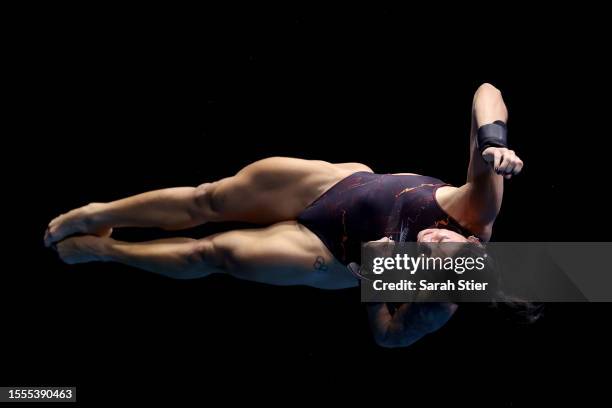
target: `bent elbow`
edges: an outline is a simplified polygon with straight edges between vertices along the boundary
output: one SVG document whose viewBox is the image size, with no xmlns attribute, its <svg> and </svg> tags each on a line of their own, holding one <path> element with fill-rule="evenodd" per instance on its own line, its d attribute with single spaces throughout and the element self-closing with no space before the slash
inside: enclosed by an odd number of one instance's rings
<svg viewBox="0 0 612 408">
<path fill-rule="evenodd" d="M 423 336 L 404 336 L 400 337 L 386 336 L 375 336 L 375 341 L 378 346 L 385 348 L 398 348 L 407 347 L 411 345 Z"/>
<path fill-rule="evenodd" d="M 379 346 L 383 348 L 390 348 L 388 349 L 395 348 L 404 347 L 404 346 L 396 342 L 384 341 L 378 341 L 377 339 L 376 344 Z"/>
</svg>

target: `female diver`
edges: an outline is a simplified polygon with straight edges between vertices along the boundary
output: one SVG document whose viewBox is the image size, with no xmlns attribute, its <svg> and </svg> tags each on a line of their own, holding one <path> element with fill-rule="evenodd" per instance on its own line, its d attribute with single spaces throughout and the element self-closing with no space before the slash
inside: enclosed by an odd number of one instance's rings
<svg viewBox="0 0 612 408">
<path fill-rule="evenodd" d="M 216 272 L 244 279 L 278 285 L 305 285 L 327 289 L 338 289 L 356 286 L 358 281 L 346 265 L 359 262 L 361 243 L 387 237 L 396 241 L 441 242 L 488 241 L 502 201 L 503 180 L 519 173 L 524 163 L 506 146 L 507 110 L 499 90 L 486 82 L 477 89 L 473 100 L 469 166 L 466 183 L 460 187 L 450 186 L 437 179 L 410 173 L 392 174 L 375 174 L 368 166 L 358 163 L 333 164 L 328 162 L 279 157 L 269 158 L 252 163 L 233 176 L 195 187 L 177 187 L 148 192 L 108 203 L 92 203 L 60 215 L 49 223 L 44 239 L 45 245 L 56 249 L 61 259 L 69 264 L 97 261 L 113 261 L 178 279 L 202 278 Z M 396 309 L 382 304 L 369 304 L 368 311 L 377 343 L 387 347 L 405 346 L 438 329 L 452 316 L 458 305 L 449 303 L 405 304 Z M 238 221 L 259 224 L 260 228 L 227 231 L 198 239 L 176 238 L 134 243 L 111 239 L 112 227 L 157 227 L 169 230 L 185 229 L 209 222 Z"/>
</svg>

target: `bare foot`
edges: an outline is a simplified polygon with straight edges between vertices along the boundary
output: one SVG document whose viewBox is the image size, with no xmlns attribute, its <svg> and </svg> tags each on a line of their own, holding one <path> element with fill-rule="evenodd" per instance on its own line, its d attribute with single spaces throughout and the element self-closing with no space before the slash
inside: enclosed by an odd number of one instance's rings
<svg viewBox="0 0 612 408">
<path fill-rule="evenodd" d="M 68 238 L 58 243 L 56 247 L 59 256 L 61 260 L 68 264 L 73 264 L 90 262 L 103 260 L 102 257 L 102 247 L 108 238 L 93 236 L 92 234 L 83 236 Z"/>
<path fill-rule="evenodd" d="M 100 204 L 94 203 L 72 210 L 53 219 L 49 224 L 45 233 L 44 240 L 45 246 L 50 246 L 73 234 L 89 234 L 104 237 L 109 237 L 113 229 L 105 226 L 95 225 L 93 218 L 93 214 Z"/>
</svg>

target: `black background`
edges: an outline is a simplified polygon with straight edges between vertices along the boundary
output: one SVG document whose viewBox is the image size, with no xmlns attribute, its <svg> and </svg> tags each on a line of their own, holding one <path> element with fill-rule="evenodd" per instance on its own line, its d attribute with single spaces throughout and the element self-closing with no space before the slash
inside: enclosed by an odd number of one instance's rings
<svg viewBox="0 0 612 408">
<path fill-rule="evenodd" d="M 252 161 L 274 155 L 368 163 L 377 173 L 414 172 L 434 176 L 456 185 L 464 182 L 467 166 L 471 100 L 476 87 L 486 80 L 501 89 L 510 113 L 509 129 L 512 146 L 526 163 L 523 174 L 507 182 L 504 204 L 492 238 L 497 241 L 607 241 L 608 211 L 604 203 L 607 186 L 606 111 L 610 66 L 605 60 L 603 27 L 593 16 L 564 9 L 549 13 L 524 12 L 516 21 L 496 13 L 461 18 L 453 9 L 446 15 L 380 8 L 352 10 L 243 10 L 220 14 L 190 10 L 30 10 L 21 14 L 11 39 L 16 94 L 7 113 L 18 125 L 5 144 L 5 235 L 1 312 L 4 317 L 1 383 L 8 385 L 78 385 L 80 401 L 113 400 L 113 392 L 132 398 L 147 396 L 157 398 L 269 396 L 291 387 L 294 400 L 332 388 L 343 396 L 358 395 L 367 389 L 408 398 L 440 398 L 453 383 L 465 386 L 455 397 L 481 399 L 484 392 L 492 405 L 516 403 L 534 392 L 547 399 L 574 391 L 575 382 L 609 366 L 608 304 L 549 304 L 540 323 L 521 327 L 504 321 L 495 312 L 478 305 L 464 305 L 445 328 L 406 349 L 386 350 L 374 345 L 357 289 L 330 292 L 306 288 L 277 288 L 218 277 L 197 281 L 174 281 L 118 265 L 63 265 L 41 243 L 47 222 L 61 212 L 94 201 L 106 201 L 156 188 L 197 184 L 230 175 Z M 163 236 L 161 231 L 118 231 L 120 239 L 147 239 Z M 190 232 L 191 236 L 206 235 L 220 226 L 207 226 Z M 421 390 L 436 388 L 434 395 Z"/>
</svg>

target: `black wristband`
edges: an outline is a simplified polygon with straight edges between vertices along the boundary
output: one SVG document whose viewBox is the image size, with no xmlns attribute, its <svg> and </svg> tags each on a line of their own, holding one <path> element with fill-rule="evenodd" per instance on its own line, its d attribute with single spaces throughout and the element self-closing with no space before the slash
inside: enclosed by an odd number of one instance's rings
<svg viewBox="0 0 612 408">
<path fill-rule="evenodd" d="M 477 136 L 478 148 L 481 153 L 488 147 L 508 147 L 507 140 L 507 128 L 505 122 L 498 120 L 493 123 L 481 126 L 477 132 Z"/>
</svg>

